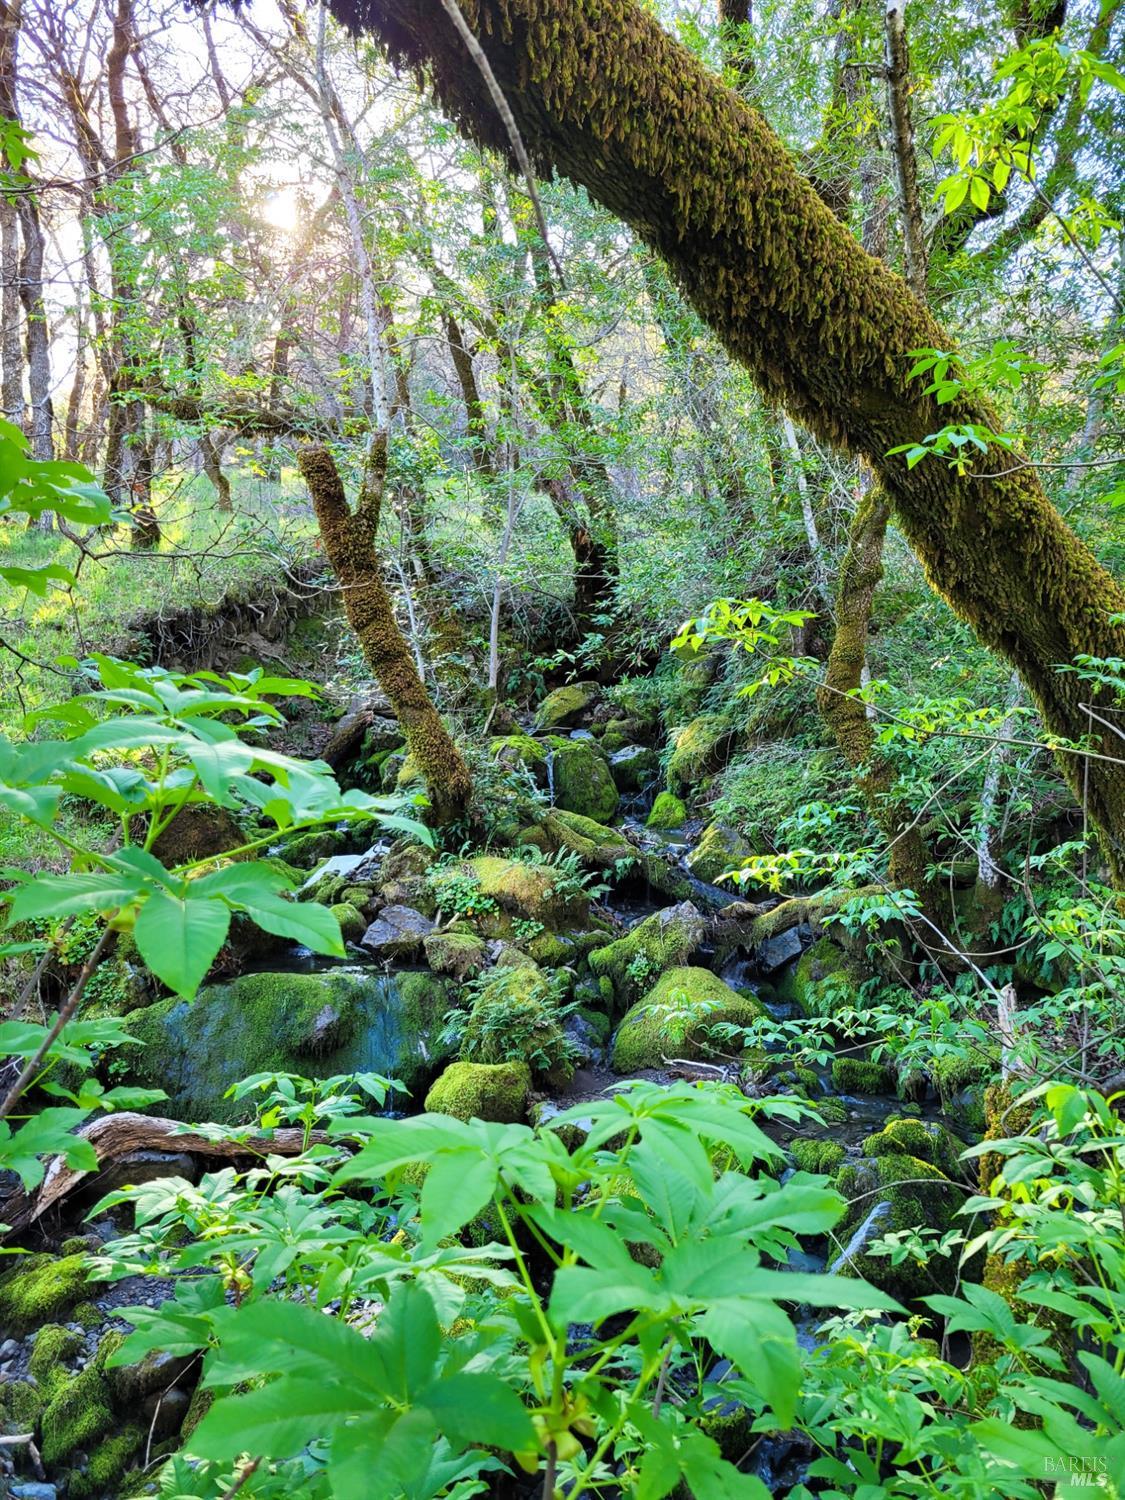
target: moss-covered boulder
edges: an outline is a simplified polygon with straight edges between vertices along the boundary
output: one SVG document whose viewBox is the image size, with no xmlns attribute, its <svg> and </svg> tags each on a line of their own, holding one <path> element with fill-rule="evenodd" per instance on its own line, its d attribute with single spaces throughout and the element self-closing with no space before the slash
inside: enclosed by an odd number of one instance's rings
<svg viewBox="0 0 1125 1500">
<path fill-rule="evenodd" d="M 144 1086 L 162 1086 L 172 1098 L 172 1109 L 180 1118 L 227 1123 L 247 1117 L 247 1103 L 224 1098 L 227 1089 L 240 1079 L 258 1072 L 290 1072 L 317 1078 L 364 1070 L 400 1079 L 407 1087 L 426 1074 L 437 1051 L 440 1015 L 420 1028 L 410 1023 L 403 997 L 408 976 L 380 975 L 364 969 L 341 968 L 313 975 L 286 973 L 245 975 L 229 984 L 203 988 L 191 1003 L 173 997 L 132 1014 L 131 1033 L 142 1045 L 129 1051 L 130 1080 Z"/>
<path fill-rule="evenodd" d="M 552 852 L 561 848 L 576 854 L 588 868 L 607 869 L 622 861 L 630 860 L 636 857 L 636 849 L 620 831 L 577 813 L 556 807 L 544 816 L 541 826 Z"/>
<path fill-rule="evenodd" d="M 668 969 L 684 966 L 703 941 L 706 925 L 698 909 L 689 900 L 655 913 L 642 921 L 617 940 L 593 951 L 589 957 L 590 968 L 596 976 L 607 980 L 619 1010 L 625 1009 L 645 995 L 659 976 Z"/>
<path fill-rule="evenodd" d="M 712 822 L 705 830 L 698 844 L 687 856 L 686 863 L 697 879 L 713 884 L 723 875 L 738 867 L 752 852 L 745 840 L 735 831 L 717 822 Z"/>
<path fill-rule="evenodd" d="M 789 1142 L 789 1151 L 796 1169 L 800 1171 L 832 1176 L 845 1160 L 845 1148 L 836 1141 L 811 1137 L 798 1137 Z"/>
<path fill-rule="evenodd" d="M 938 1122 L 907 1118 L 892 1117 L 887 1120 L 882 1130 L 867 1137 L 863 1143 L 863 1155 L 870 1158 L 892 1154 L 907 1154 L 927 1162 L 942 1171 L 946 1176 L 955 1177 L 959 1172 L 959 1157 L 965 1146 L 951 1132 Z"/>
<path fill-rule="evenodd" d="M 36 1429 L 44 1404 L 43 1393 L 32 1380 L 11 1379 L 0 1382 L 0 1435 L 10 1435 L 23 1434 Z"/>
<path fill-rule="evenodd" d="M 111 1397 L 105 1378 L 96 1361 L 92 1361 L 78 1374 L 60 1386 L 43 1411 L 41 1422 L 41 1453 L 44 1464 L 50 1466 L 58 1463 L 76 1449 L 86 1449 L 109 1433 L 114 1424 Z"/>
<path fill-rule="evenodd" d="M 832 1064 L 831 1075 L 833 1088 L 840 1094 L 855 1095 L 873 1095 L 894 1092 L 895 1078 L 892 1069 L 883 1063 L 869 1060 L 849 1057 L 837 1057 Z"/>
<path fill-rule="evenodd" d="M 867 977 L 860 965 L 829 938 L 823 937 L 813 944 L 804 952 L 795 967 L 787 972 L 777 984 L 778 997 L 793 1004 L 805 1015 L 819 1017 L 830 1016 L 841 1008 L 860 1005 L 859 986 Z"/>
<path fill-rule="evenodd" d="M 130 1424 L 102 1441 L 91 1451 L 85 1468 L 72 1473 L 67 1493 L 68 1500 L 98 1500 L 102 1496 L 119 1494 L 120 1482 L 140 1453 L 146 1437 L 146 1430 L 138 1425 Z"/>
<path fill-rule="evenodd" d="M 338 921 L 343 939 L 346 943 L 357 944 L 368 927 L 367 917 L 356 906 L 349 902 L 340 902 L 329 908 Z"/>
<path fill-rule="evenodd" d="M 547 749 L 541 742 L 526 734 L 519 733 L 506 736 L 493 738 L 489 744 L 490 753 L 500 764 L 512 768 L 523 768 L 539 786 L 546 786 Z"/>
<path fill-rule="evenodd" d="M 722 1021 L 747 1026 L 766 1012 L 756 999 L 738 993 L 709 970 L 686 966 L 673 968 L 664 973 L 643 999 L 628 1010 L 618 1029 L 613 1048 L 613 1070 L 626 1075 L 641 1069 L 660 1067 L 668 1057 L 693 1059 L 706 1055 L 706 1028 Z"/>
<path fill-rule="evenodd" d="M 601 691 L 597 683 L 581 682 L 564 686 L 554 690 L 543 699 L 536 712 L 536 727 L 543 730 L 572 725 L 597 701 Z"/>
<path fill-rule="evenodd" d="M 588 900 L 582 892 L 562 885 L 559 871 L 547 863 L 535 864 L 525 860 L 509 859 L 494 855 L 480 855 L 467 862 L 467 868 L 477 881 L 482 895 L 495 901 L 500 911 L 510 917 L 537 921 L 552 930 L 582 925 L 588 913 Z"/>
<path fill-rule="evenodd" d="M 622 794 L 640 792 L 652 782 L 659 769 L 659 757 L 657 751 L 651 747 L 630 744 L 615 749 L 605 746 L 603 738 L 603 748 L 608 752 L 610 772 L 617 787 Z"/>
<path fill-rule="evenodd" d="M 428 1112 L 452 1115 L 463 1120 L 475 1118 L 502 1123 L 516 1123 L 524 1118 L 531 1084 L 530 1070 L 525 1063 L 513 1062 L 494 1064 L 456 1062 L 447 1067 L 426 1095 L 425 1108 Z"/>
<path fill-rule="evenodd" d="M 729 757 L 734 745 L 736 734 L 735 726 L 723 715 L 711 714 L 701 716 L 672 732 L 672 751 L 666 767 L 667 786 L 669 790 L 681 794 L 695 786 L 707 775 L 721 767 Z"/>
<path fill-rule="evenodd" d="M 854 1235 L 863 1243 L 885 1235 L 923 1227 L 945 1232 L 955 1225 L 957 1212 L 967 1198 L 963 1190 L 928 1162 L 907 1154 L 891 1153 L 842 1166 L 836 1177 L 836 1187 L 850 1205 L 835 1234 L 841 1246 L 847 1248 Z M 904 1300 L 935 1291 L 935 1281 L 944 1291 L 951 1288 L 956 1276 L 956 1258 L 933 1257 L 926 1267 L 909 1258 L 895 1266 L 888 1257 L 873 1256 L 857 1246 L 845 1262 L 832 1268 L 858 1275 Z"/>
<path fill-rule="evenodd" d="M 462 1059 L 482 1063 L 526 1062 L 534 1074 L 557 1088 L 567 1082 L 573 1073 L 572 1049 L 564 1032 L 555 987 L 541 969 L 524 955 L 525 965 L 494 968 L 477 986 L 460 1031 L 460 1050 Z"/>
<path fill-rule="evenodd" d="M 663 791 L 656 796 L 646 822 L 647 827 L 655 829 L 669 829 L 682 827 L 688 818 L 687 809 L 682 799 L 673 792 Z"/>
<path fill-rule="evenodd" d="M 20 1337 L 46 1324 L 63 1321 L 71 1308 L 90 1295 L 91 1286 L 84 1254 L 79 1253 L 58 1257 L 43 1253 L 16 1257 L 0 1278 L 0 1328 L 5 1336 Z"/>
<path fill-rule="evenodd" d="M 612 818 L 618 806 L 619 795 L 607 762 L 596 743 L 588 739 L 573 739 L 554 736 L 547 742 L 551 753 L 550 772 L 556 807 L 579 814 L 605 825 Z"/>
<path fill-rule="evenodd" d="M 468 930 L 453 928 L 429 934 L 423 941 L 427 964 L 437 973 L 449 975 L 459 980 L 474 976 L 484 968 L 488 961 L 487 945 L 483 939 Z"/>
</svg>

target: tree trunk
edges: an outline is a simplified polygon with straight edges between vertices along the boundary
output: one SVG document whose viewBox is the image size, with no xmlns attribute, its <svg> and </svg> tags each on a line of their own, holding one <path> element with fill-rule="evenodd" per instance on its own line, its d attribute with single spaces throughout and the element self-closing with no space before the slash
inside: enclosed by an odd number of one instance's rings
<svg viewBox="0 0 1125 1500">
<path fill-rule="evenodd" d="M 308 487 L 326 553 L 341 586 L 347 616 L 378 683 L 387 696 L 406 739 L 408 749 L 426 783 L 433 822 L 441 827 L 464 814 L 473 788 L 468 768 L 431 702 L 394 615 L 392 602 L 384 584 L 374 541 L 385 476 L 386 438 L 373 453 L 362 499 L 354 512 L 349 508 L 336 464 L 328 449 L 317 445 L 301 449 L 297 464 Z"/>
<path fill-rule="evenodd" d="M 762 116 L 728 89 L 632 0 L 552 0 L 466 0 L 465 8 L 535 162 L 570 177 L 633 227 L 674 269 L 689 300 L 766 391 L 814 431 L 868 458 L 931 582 L 986 643 L 1018 668 L 1054 734 L 1078 740 L 1092 727 L 1083 704 L 1107 701 L 1073 674 L 1056 670 L 1079 654 L 1125 656 L 1125 629 L 1108 621 L 1125 610 L 1125 593 L 1063 522 L 1030 469 L 999 448 L 964 476 L 934 457 L 911 469 L 887 451 L 952 423 L 997 424 L 987 404 L 966 398 L 939 409 L 920 381 L 907 381 L 912 349 L 950 346 L 950 339 L 900 279 L 868 255 L 818 198 Z M 397 61 L 427 70 L 442 101 L 468 134 L 505 153 L 508 138 L 475 67 L 438 0 L 329 0 L 334 15 L 353 28 L 376 33 Z M 1125 880 L 1125 764 L 1117 756 L 1117 741 L 1098 740 L 1099 760 L 1063 752 L 1062 765 L 1079 797 L 1088 774 L 1088 806 L 1117 879 Z"/>
<path fill-rule="evenodd" d="M 892 150 L 900 208 L 906 280 L 920 300 L 926 300 L 927 259 L 920 193 L 918 183 L 910 93 L 911 89 L 909 55 L 905 27 L 905 0 L 888 6 L 885 17 L 886 67 L 889 118 L 891 122 Z"/>
<path fill-rule="evenodd" d="M 34 457 L 42 462 L 54 459 L 53 414 L 51 391 L 50 341 L 43 292 L 44 239 L 37 205 L 33 196 L 28 195 L 21 201 L 19 213 L 23 250 L 20 265 L 20 294 L 25 320 L 25 342 L 28 377 L 29 412 L 29 436 Z"/>
<path fill-rule="evenodd" d="M 874 593 L 883 575 L 882 554 L 891 507 L 883 495 L 874 487 L 861 498 L 850 530 L 849 545 L 841 566 L 837 595 L 837 625 L 824 682 L 818 690 L 818 705 L 848 763 L 859 773 L 857 778 L 872 816 L 886 837 L 890 851 L 889 868 L 891 882 L 924 898 L 927 851 L 918 826 L 911 826 L 910 810 L 896 803 L 891 795 L 898 776 L 893 766 L 878 750 L 873 724 L 861 699 L 854 695 L 861 686 L 866 658 L 867 633 Z"/>
</svg>

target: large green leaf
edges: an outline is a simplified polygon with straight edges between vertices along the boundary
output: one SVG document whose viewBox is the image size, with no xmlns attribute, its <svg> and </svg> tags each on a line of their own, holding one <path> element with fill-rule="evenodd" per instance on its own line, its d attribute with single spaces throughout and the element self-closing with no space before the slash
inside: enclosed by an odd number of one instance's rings
<svg viewBox="0 0 1125 1500">
<path fill-rule="evenodd" d="M 227 936 L 231 919 L 230 908 L 224 903 L 214 899 L 189 897 L 181 900 L 162 889 L 149 896 L 136 920 L 134 934 L 138 949 L 147 966 L 174 992 L 186 998 L 194 996 Z"/>
</svg>

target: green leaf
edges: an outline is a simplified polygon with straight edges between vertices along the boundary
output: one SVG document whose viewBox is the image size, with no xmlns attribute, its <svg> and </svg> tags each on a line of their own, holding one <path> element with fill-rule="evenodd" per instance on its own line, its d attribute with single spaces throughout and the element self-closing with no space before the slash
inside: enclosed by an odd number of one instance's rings
<svg viewBox="0 0 1125 1500">
<path fill-rule="evenodd" d="M 231 919 L 230 908 L 219 900 L 190 897 L 183 901 L 160 889 L 149 896 L 136 920 L 134 934 L 138 949 L 147 966 L 173 991 L 185 998 L 193 997 L 226 939 Z"/>
<path fill-rule="evenodd" d="M 442 1152 L 430 1165 L 421 1194 L 421 1221 L 427 1243 L 432 1245 L 457 1232 L 480 1212 L 492 1198 L 498 1179 L 497 1165 L 491 1157 L 478 1150 Z"/>
<path fill-rule="evenodd" d="M 338 920 L 329 909 L 314 902 L 296 902 L 265 894 L 239 897 L 239 904 L 259 927 L 270 933 L 304 945 L 315 952 L 336 957 L 346 957 L 346 950 L 341 934 Z"/>
</svg>

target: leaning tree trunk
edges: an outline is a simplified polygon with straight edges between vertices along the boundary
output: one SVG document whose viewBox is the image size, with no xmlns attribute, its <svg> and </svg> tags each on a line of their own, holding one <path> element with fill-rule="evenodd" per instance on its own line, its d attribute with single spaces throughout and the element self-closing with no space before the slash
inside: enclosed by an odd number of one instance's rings
<svg viewBox="0 0 1125 1500">
<path fill-rule="evenodd" d="M 432 703 L 396 621 L 392 601 L 384 585 L 375 540 L 386 465 L 385 435 L 372 457 L 360 502 L 354 510 L 349 507 L 337 466 L 327 447 L 310 445 L 299 452 L 297 464 L 309 490 L 325 551 L 341 586 L 346 613 L 376 679 L 390 701 L 416 765 L 425 782 L 433 821 L 440 826 L 456 820 L 466 809 L 473 787 L 468 768 Z"/>
<path fill-rule="evenodd" d="M 765 390 L 811 429 L 869 459 L 932 584 L 988 646 L 1003 653 L 1021 672 L 1053 733 L 1074 740 L 1100 728 L 1084 706 L 1099 697 L 1090 684 L 1057 669 L 1078 655 L 1125 656 L 1125 630 L 1109 618 L 1125 611 L 1125 594 L 1063 521 L 1029 467 L 997 447 L 964 476 L 932 456 L 912 469 L 888 451 L 954 422 L 996 426 L 989 406 L 967 398 L 939 409 L 920 381 L 907 379 L 913 349 L 950 346 L 947 335 L 896 275 L 868 255 L 817 196 L 761 114 L 728 89 L 633 0 L 465 0 L 463 5 L 535 163 L 568 176 L 633 227 L 671 265 L 693 305 Z M 396 60 L 429 72 L 440 98 L 466 132 L 495 149 L 510 151 L 509 139 L 481 75 L 439 0 L 328 0 L 343 23 L 376 34 Z M 1095 741 L 1105 760 L 1062 755 L 1071 786 L 1086 800 L 1117 878 L 1125 881 L 1125 767 L 1114 736 Z"/>
</svg>

